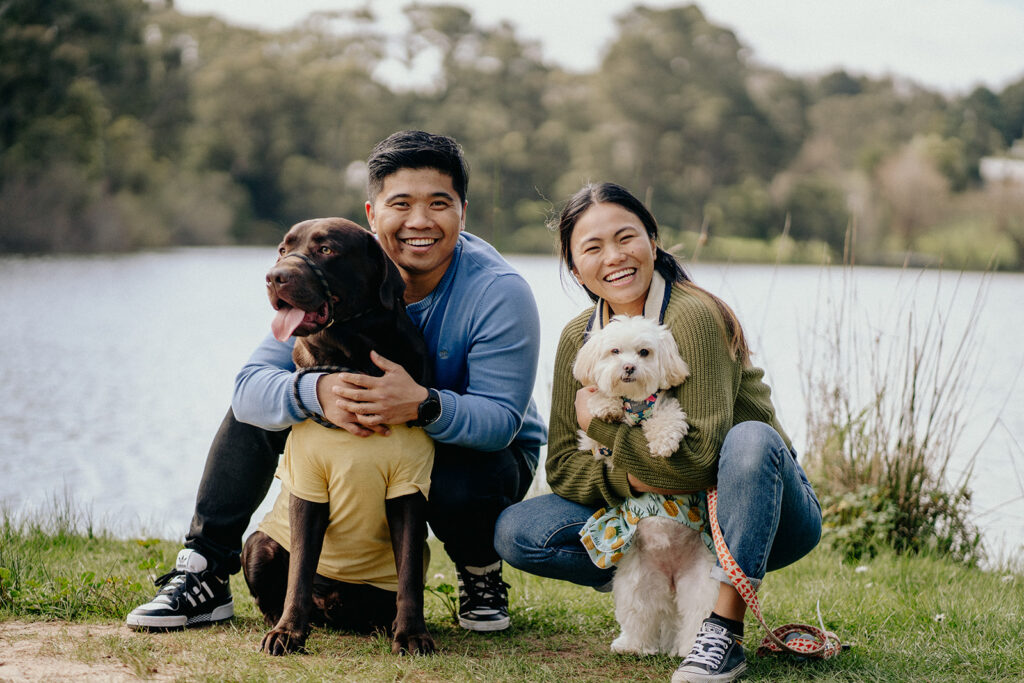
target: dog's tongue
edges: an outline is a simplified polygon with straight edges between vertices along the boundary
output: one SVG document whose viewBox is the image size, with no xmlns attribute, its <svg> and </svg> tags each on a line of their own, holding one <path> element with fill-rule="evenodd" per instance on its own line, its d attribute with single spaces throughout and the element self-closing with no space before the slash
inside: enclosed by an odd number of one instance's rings
<svg viewBox="0 0 1024 683">
<path fill-rule="evenodd" d="M 287 341 L 292 335 L 294 331 L 302 322 L 306 313 L 299 308 L 293 307 L 281 307 L 277 312 L 271 324 L 272 331 L 276 339 L 282 342 Z"/>
</svg>

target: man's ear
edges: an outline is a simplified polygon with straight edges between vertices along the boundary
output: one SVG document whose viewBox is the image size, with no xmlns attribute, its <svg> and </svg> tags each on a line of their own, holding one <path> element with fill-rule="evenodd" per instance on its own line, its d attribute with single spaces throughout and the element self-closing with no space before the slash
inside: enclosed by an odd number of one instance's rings
<svg viewBox="0 0 1024 683">
<path fill-rule="evenodd" d="M 462 213 L 460 221 L 460 226 L 459 231 L 461 232 L 465 230 L 466 218 L 468 206 L 468 200 L 463 202 L 462 209 Z"/>
<path fill-rule="evenodd" d="M 376 233 L 374 223 L 375 215 L 372 202 L 368 201 L 365 204 L 365 210 L 367 219 L 371 232 Z"/>
</svg>

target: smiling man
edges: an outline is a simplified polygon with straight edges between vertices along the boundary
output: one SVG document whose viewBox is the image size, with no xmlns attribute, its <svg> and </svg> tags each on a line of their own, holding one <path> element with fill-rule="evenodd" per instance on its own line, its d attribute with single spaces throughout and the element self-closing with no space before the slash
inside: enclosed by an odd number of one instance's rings
<svg viewBox="0 0 1024 683">
<path fill-rule="evenodd" d="M 469 172 L 460 147 L 452 138 L 416 131 L 401 131 L 379 142 L 368 158 L 367 221 L 404 280 L 408 314 L 424 334 L 434 366 L 433 387 L 422 386 L 388 358 L 372 355 L 383 375 L 297 373 L 291 357 L 294 337 L 282 342 L 269 335 L 238 374 L 232 406 L 213 443 L 200 484 L 193 521 L 174 571 L 158 580 L 162 588 L 154 599 L 128 614 L 127 625 L 142 629 L 179 628 L 225 620 L 234 614 L 227 578 L 240 568 L 241 537 L 271 484 L 288 429 L 313 413 L 356 435 L 389 434 L 388 425 L 408 423 L 422 427 L 436 442 L 427 520 L 457 568 L 460 591 L 460 625 L 472 631 L 503 630 L 509 626 L 506 587 L 502 580 L 500 559 L 493 547 L 494 524 L 502 510 L 526 496 L 547 431 L 532 399 L 539 349 L 539 318 L 532 292 L 523 278 L 485 241 L 464 231 Z"/>
</svg>

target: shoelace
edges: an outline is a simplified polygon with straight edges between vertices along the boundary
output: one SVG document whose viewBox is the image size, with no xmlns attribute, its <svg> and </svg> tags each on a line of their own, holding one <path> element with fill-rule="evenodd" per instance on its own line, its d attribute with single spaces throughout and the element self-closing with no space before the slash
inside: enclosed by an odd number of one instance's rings
<svg viewBox="0 0 1024 683">
<path fill-rule="evenodd" d="M 691 663 L 705 664 L 713 668 L 719 666 L 732 642 L 729 637 L 719 633 L 701 630 L 697 636 L 695 644 L 686 658 L 684 664 Z"/>
<path fill-rule="evenodd" d="M 502 581 L 497 572 L 492 572 L 482 575 L 476 575 L 465 572 L 469 576 L 473 578 L 465 582 L 467 597 L 475 604 L 489 607 L 493 601 L 505 599 L 506 591 L 510 585 Z"/>
<path fill-rule="evenodd" d="M 161 588 L 154 600 L 163 598 L 163 602 L 171 603 L 172 596 L 182 590 L 187 591 L 190 587 L 190 583 L 198 583 L 198 580 L 194 574 L 180 570 L 176 568 L 154 580 L 154 584 Z"/>
</svg>

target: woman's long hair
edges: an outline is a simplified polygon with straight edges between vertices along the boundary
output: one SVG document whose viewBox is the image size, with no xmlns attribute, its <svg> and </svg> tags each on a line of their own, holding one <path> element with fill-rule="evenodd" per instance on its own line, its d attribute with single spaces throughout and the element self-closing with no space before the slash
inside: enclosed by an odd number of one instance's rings
<svg viewBox="0 0 1024 683">
<path fill-rule="evenodd" d="M 585 211 L 595 204 L 608 203 L 618 205 L 638 217 L 648 236 L 656 244 L 654 267 L 668 282 L 672 282 L 709 297 L 720 312 L 725 328 L 723 332 L 733 357 L 748 361 L 749 352 L 741 326 L 734 312 L 724 301 L 696 285 L 680 262 L 660 246 L 658 224 L 650 210 L 625 188 L 613 182 L 587 184 L 571 197 L 560 212 L 557 225 L 560 243 L 560 259 L 570 274 L 575 267 L 570 247 L 572 234 L 579 219 Z M 580 283 L 590 298 L 596 302 L 599 297 Z"/>
</svg>

